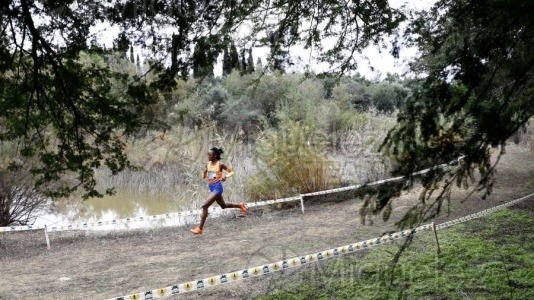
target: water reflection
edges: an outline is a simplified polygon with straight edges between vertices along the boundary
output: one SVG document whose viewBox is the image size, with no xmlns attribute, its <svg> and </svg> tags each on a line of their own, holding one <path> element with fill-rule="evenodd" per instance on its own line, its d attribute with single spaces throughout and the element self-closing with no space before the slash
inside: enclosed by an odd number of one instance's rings
<svg viewBox="0 0 534 300">
<path fill-rule="evenodd" d="M 96 198 L 85 201 L 81 204 L 78 214 L 78 218 L 85 220 L 92 218 L 100 219 L 104 216 L 113 213 L 116 218 L 129 218 L 144 215 L 152 215 L 170 212 L 179 211 L 180 208 L 177 202 L 172 200 L 169 196 L 153 195 L 144 195 L 129 193 L 118 193 L 112 196 L 107 196 L 103 198 Z"/>
<path fill-rule="evenodd" d="M 100 198 L 94 198 L 83 201 L 79 199 L 75 199 L 54 205 L 49 212 L 43 215 L 36 220 L 35 225 L 75 223 L 82 222 L 93 222 L 103 220 L 123 219 L 151 215 L 161 214 L 186 210 L 189 205 L 182 203 L 170 195 L 159 195 L 122 192 L 117 192 L 117 194 Z"/>
</svg>

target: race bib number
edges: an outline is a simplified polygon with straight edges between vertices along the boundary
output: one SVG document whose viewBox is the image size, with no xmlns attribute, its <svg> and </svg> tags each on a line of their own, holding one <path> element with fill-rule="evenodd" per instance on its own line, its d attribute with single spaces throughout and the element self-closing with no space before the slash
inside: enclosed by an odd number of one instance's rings
<svg viewBox="0 0 534 300">
<path fill-rule="evenodd" d="M 208 173 L 208 179 L 216 179 L 217 177 L 216 175 L 216 171 L 213 171 L 209 170 Z"/>
</svg>

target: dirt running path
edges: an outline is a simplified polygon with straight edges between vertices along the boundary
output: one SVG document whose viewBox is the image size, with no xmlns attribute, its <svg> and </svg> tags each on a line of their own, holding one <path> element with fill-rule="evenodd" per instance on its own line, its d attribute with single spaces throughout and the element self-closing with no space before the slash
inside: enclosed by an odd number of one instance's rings
<svg viewBox="0 0 534 300">
<path fill-rule="evenodd" d="M 361 225 L 358 210 L 361 206 L 359 199 L 327 204 L 307 205 L 305 214 L 300 213 L 300 208 L 270 211 L 264 210 L 252 210 L 246 218 L 227 217 L 217 220 L 208 220 L 205 232 L 202 236 L 194 236 L 185 228 L 167 228 L 142 231 L 100 234 L 90 233 L 51 233 L 52 249 L 47 252 L 42 232 L 0 233 L 0 299 L 104 299 L 162 287 L 263 264 L 286 258 L 309 253 L 378 236 L 389 230 L 394 230 L 394 223 L 403 213 L 404 209 L 417 199 L 416 192 L 407 194 L 396 200 L 391 220 L 385 223 L 378 217 L 372 226 Z M 454 204 L 452 215 L 440 217 L 439 222 L 478 211 L 533 192 L 534 158 L 530 152 L 512 145 L 502 160 L 493 195 L 483 202 L 478 196 L 471 197 L 464 205 Z M 249 298 L 266 286 L 260 278 L 240 283 L 217 287 L 182 295 L 179 299 Z M 528 200 L 521 207 L 531 209 L 534 205 L 534 200 Z M 59 279 L 68 276 L 66 282 Z"/>
</svg>

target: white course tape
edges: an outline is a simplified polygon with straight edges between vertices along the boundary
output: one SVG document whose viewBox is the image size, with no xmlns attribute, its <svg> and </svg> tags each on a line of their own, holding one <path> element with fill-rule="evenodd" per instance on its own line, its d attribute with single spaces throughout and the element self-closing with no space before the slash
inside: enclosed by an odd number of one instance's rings
<svg viewBox="0 0 534 300">
<path fill-rule="evenodd" d="M 0 227 L 0 232 L 9 232 L 44 229 L 46 227 L 49 232 L 67 231 L 74 230 L 85 230 L 100 229 L 106 226 L 111 226 L 128 225 L 137 222 L 142 222 L 184 217 L 191 216 L 196 216 L 202 213 L 201 209 L 193 210 L 179 212 L 145 216 L 104 221 L 88 222 L 81 222 L 62 225 L 16 226 Z M 301 200 L 301 196 L 305 197 L 323 195 L 358 189 L 364 185 L 354 185 L 345 187 L 316 192 L 308 193 L 297 196 L 285 198 L 247 203 L 248 208 L 256 207 Z M 419 171 L 412 174 L 412 176 L 425 174 L 433 170 L 445 167 L 457 162 L 464 158 L 461 157 L 456 160 L 447 164 L 443 164 Z M 404 175 L 398 177 L 390 178 L 377 181 L 366 184 L 365 186 L 373 186 L 404 179 Z M 210 208 L 209 213 L 220 213 L 224 210 L 220 208 Z M 151 224 L 147 223 L 144 227 L 147 227 Z"/>
<path fill-rule="evenodd" d="M 28 225 L 26 226 L 16 226 L 0 227 L 0 232 L 10 232 L 21 231 L 34 230 L 43 229 L 46 227 L 44 226 L 34 226 Z"/>
<path fill-rule="evenodd" d="M 512 206 L 521 202 L 525 201 L 525 200 L 534 196 L 534 192 L 533 194 L 528 195 L 497 206 L 472 214 L 443 223 L 436 225 L 436 230 L 440 230 L 451 226 L 466 222 L 474 219 L 483 217 L 492 213 L 500 210 L 507 207 Z"/>
<path fill-rule="evenodd" d="M 297 267 L 331 258 L 335 258 L 361 250 L 376 246 L 409 236 L 424 230 L 432 230 L 432 223 L 415 228 L 405 230 L 360 242 L 355 243 L 310 254 L 291 258 L 259 266 L 197 280 L 148 291 L 112 298 L 107 300 L 128 300 L 132 299 L 139 300 L 160 299 L 175 295 L 224 284 L 239 281 L 250 278 L 268 274 L 279 271 Z"/>
<path fill-rule="evenodd" d="M 310 196 L 316 196 L 323 195 L 357 189 L 363 186 L 373 186 L 383 184 L 388 182 L 392 182 L 404 179 L 406 176 L 399 176 L 397 177 L 389 178 L 369 183 L 362 185 L 354 185 L 345 187 L 315 192 L 303 194 L 301 195 L 305 197 Z M 437 169 L 444 168 L 451 165 L 459 163 L 465 156 L 461 156 L 456 160 L 436 166 L 412 173 L 411 176 L 422 175 Z"/>
<path fill-rule="evenodd" d="M 278 199 L 272 200 L 260 201 L 256 202 L 246 203 L 247 208 L 250 207 L 258 207 L 275 204 L 280 203 L 295 201 L 296 201 L 300 200 L 300 196 L 294 196 L 296 197 L 291 197 Z"/>
<path fill-rule="evenodd" d="M 12 232 L 16 231 L 33 230 L 43 229 L 46 227 L 49 232 L 76 230 L 88 230 L 97 228 L 101 228 L 105 226 L 120 225 L 127 225 L 139 222 L 145 222 L 169 219 L 174 218 L 182 218 L 190 216 L 200 215 L 203 210 L 190 210 L 180 212 L 161 214 L 157 215 L 143 216 L 131 218 L 117 219 L 105 221 L 101 221 L 77 223 L 62 225 L 44 225 L 34 226 L 30 225 L 26 226 L 16 226 L 0 227 L 0 232 L 10 231 Z M 223 210 L 216 208 L 209 208 L 210 213 Z"/>
</svg>

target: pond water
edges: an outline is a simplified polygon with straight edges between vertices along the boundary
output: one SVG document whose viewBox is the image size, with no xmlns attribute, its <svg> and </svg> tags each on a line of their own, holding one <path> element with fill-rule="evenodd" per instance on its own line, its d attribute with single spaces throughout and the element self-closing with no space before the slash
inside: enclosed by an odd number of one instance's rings
<svg viewBox="0 0 534 300">
<path fill-rule="evenodd" d="M 83 201 L 79 199 L 74 199 L 56 204 L 52 205 L 48 211 L 38 217 L 34 225 L 61 225 L 73 223 L 85 223 L 101 221 L 109 221 L 119 219 L 134 218 L 144 216 L 162 214 L 192 209 L 192 204 L 177 200 L 171 195 L 159 195 L 122 192 L 117 192 L 117 194 L 100 198 L 93 198 Z"/>
</svg>

